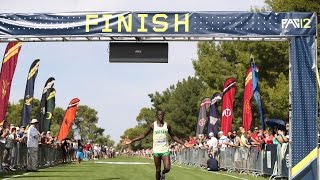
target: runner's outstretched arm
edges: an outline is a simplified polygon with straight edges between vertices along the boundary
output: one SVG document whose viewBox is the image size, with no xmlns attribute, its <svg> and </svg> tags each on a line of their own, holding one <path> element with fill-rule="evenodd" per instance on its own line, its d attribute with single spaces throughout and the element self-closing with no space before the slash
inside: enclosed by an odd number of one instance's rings
<svg viewBox="0 0 320 180">
<path fill-rule="evenodd" d="M 172 130 L 170 125 L 168 124 L 167 126 L 169 135 L 170 135 L 173 140 L 181 144 L 182 145 L 183 145 L 188 148 L 194 146 L 192 145 L 187 142 L 185 142 L 177 137 L 178 136 L 175 136 Z"/>
<path fill-rule="evenodd" d="M 124 144 L 130 144 L 134 142 L 142 139 L 149 135 L 153 130 L 153 126 L 151 125 L 149 125 L 148 129 L 142 134 L 131 140 L 129 139 L 125 139 Z"/>
</svg>

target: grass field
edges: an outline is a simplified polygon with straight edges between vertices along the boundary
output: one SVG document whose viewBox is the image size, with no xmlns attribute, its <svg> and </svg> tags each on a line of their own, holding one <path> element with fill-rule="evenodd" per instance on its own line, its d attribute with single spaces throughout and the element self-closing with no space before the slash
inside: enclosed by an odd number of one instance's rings
<svg viewBox="0 0 320 180">
<path fill-rule="evenodd" d="M 25 172 L 10 172 L 10 174 L 0 174 L 0 179 L 24 179 L 28 180 L 47 179 L 53 180 L 54 179 L 59 180 L 66 179 L 70 180 L 73 179 L 80 180 L 78 179 L 107 180 L 154 180 L 154 167 L 153 160 L 142 158 L 126 158 L 116 157 L 118 158 L 104 160 L 83 162 L 79 165 L 73 163 L 71 164 L 65 164 L 53 167 L 42 169 L 38 172 L 27 173 Z M 244 180 L 248 179 L 262 180 L 266 180 L 265 178 L 249 176 L 247 175 L 241 175 L 237 173 L 231 173 L 221 172 L 215 173 L 187 166 L 172 165 L 171 171 L 166 178 L 168 180 L 210 180 L 214 179 L 223 180 L 235 180 L 240 179 Z M 135 162 L 146 163 L 144 164 L 129 164 L 128 162 L 134 163 Z M 113 164 L 106 164 L 111 163 Z"/>
</svg>

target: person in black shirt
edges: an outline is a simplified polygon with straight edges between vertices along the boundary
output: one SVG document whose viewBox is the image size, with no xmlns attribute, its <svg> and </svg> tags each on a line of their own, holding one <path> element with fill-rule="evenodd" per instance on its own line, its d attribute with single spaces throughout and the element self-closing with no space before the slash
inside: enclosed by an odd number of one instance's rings
<svg viewBox="0 0 320 180">
<path fill-rule="evenodd" d="M 212 154 L 209 154 L 209 159 L 207 161 L 207 167 L 208 171 L 218 171 L 218 161 L 214 158 Z"/>
<path fill-rule="evenodd" d="M 67 139 L 65 139 L 61 146 L 61 148 L 63 156 L 63 163 L 65 163 L 66 162 L 69 150 L 69 145 L 67 141 Z"/>
</svg>

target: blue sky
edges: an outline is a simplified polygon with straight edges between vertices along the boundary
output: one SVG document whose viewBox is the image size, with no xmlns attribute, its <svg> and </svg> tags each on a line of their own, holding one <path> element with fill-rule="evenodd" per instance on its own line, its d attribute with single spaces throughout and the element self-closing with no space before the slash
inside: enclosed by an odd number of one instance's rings
<svg viewBox="0 0 320 180">
<path fill-rule="evenodd" d="M 10 101 L 15 102 L 23 98 L 25 89 L 26 77 L 31 63 L 36 59 L 40 58 L 40 65 L 38 74 L 35 85 L 35 98 L 40 99 L 43 86 L 46 80 L 51 76 L 55 77 L 56 99 L 56 106 L 60 107 L 65 109 L 72 98 L 77 97 L 80 99 L 80 104 L 90 106 L 98 111 L 99 123 L 97 125 L 105 129 L 105 133 L 111 135 L 112 139 L 117 142 L 125 129 L 136 126 L 136 118 L 141 108 L 152 106 L 148 94 L 157 91 L 162 91 L 179 80 L 195 74 L 192 65 L 192 60 L 197 58 L 197 53 L 196 42 L 169 42 L 169 64 L 131 64 L 120 63 L 122 64 L 109 63 L 108 56 L 108 42 L 42 42 L 38 43 L 24 43 L 21 50 L 16 70 L 11 88 Z M 163 0 L 159 1 L 143 0 L 119 0 L 115 1 L 107 0 L 89 0 L 85 1 L 75 0 L 44 0 L 46 1 L 33 0 L 23 1 L 19 0 L 1 0 L 0 13 L 68 12 L 77 11 L 244 11 L 249 10 L 251 6 L 263 7 L 263 0 L 211 0 L 181 1 Z M 6 43 L 0 43 L 0 57 L 4 54 Z"/>
</svg>

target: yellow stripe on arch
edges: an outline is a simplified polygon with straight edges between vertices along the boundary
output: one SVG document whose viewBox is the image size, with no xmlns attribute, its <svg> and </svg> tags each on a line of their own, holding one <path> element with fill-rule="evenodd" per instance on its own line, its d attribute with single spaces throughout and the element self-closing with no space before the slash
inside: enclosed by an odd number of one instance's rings
<svg viewBox="0 0 320 180">
<path fill-rule="evenodd" d="M 320 79 L 318 69 L 316 67 L 316 76 L 319 88 L 320 88 Z"/>
<path fill-rule="evenodd" d="M 309 165 L 310 165 L 313 160 L 317 158 L 318 148 L 316 147 L 315 149 L 311 151 L 308 155 L 292 168 L 292 176 L 293 178 L 297 175 L 304 169 Z"/>
</svg>

